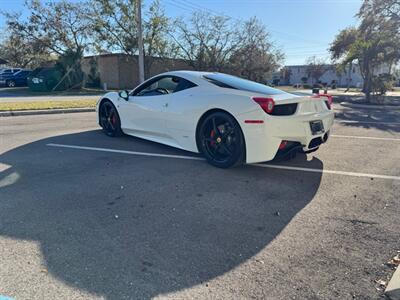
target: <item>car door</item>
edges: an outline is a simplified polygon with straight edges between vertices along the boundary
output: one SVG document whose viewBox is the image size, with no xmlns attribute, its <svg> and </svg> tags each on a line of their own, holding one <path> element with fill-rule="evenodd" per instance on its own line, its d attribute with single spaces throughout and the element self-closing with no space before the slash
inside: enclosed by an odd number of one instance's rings
<svg viewBox="0 0 400 300">
<path fill-rule="evenodd" d="M 178 84 L 168 103 L 165 114 L 167 133 L 174 142 L 174 146 L 189 149 L 196 149 L 192 147 L 193 137 L 195 136 L 193 128 L 195 128 L 194 124 L 197 122 L 194 112 L 199 102 L 197 104 L 193 102 L 197 85 L 189 80 L 176 76 L 175 77 Z"/>
<path fill-rule="evenodd" d="M 153 140 L 169 138 L 168 137 L 165 114 L 169 100 L 177 85 L 173 76 L 159 76 L 143 84 L 133 91 L 126 102 L 121 104 L 120 115 L 121 113 L 122 126 L 124 130 L 138 136 L 155 139 Z"/>
<path fill-rule="evenodd" d="M 14 75 L 15 82 L 19 85 L 27 85 L 27 78 L 30 72 L 31 71 L 23 70 Z"/>
</svg>

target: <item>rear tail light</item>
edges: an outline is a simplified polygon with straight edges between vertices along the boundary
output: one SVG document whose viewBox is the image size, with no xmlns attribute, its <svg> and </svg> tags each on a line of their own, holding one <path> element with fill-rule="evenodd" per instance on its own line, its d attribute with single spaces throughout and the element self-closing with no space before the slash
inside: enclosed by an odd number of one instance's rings
<svg viewBox="0 0 400 300">
<path fill-rule="evenodd" d="M 253 100 L 260 105 L 260 106 L 267 114 L 271 114 L 273 111 L 275 104 L 274 100 L 272 98 L 258 97 L 252 97 L 252 101 Z"/>
<path fill-rule="evenodd" d="M 282 150 L 287 146 L 288 142 L 289 141 L 283 140 L 279 146 L 279 150 Z"/>
</svg>

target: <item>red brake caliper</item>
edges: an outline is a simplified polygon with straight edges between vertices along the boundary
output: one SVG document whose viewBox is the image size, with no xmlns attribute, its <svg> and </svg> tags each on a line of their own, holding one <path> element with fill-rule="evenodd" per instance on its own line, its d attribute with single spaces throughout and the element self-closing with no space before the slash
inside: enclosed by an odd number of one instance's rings
<svg viewBox="0 0 400 300">
<path fill-rule="evenodd" d="M 115 126 L 117 122 L 116 116 L 117 115 L 113 114 L 112 119 L 112 124 Z"/>
<path fill-rule="evenodd" d="M 214 130 L 211 130 L 210 137 L 213 139 L 215 135 L 215 134 Z M 215 141 L 213 140 L 211 140 L 210 143 L 211 146 L 215 146 Z"/>
</svg>

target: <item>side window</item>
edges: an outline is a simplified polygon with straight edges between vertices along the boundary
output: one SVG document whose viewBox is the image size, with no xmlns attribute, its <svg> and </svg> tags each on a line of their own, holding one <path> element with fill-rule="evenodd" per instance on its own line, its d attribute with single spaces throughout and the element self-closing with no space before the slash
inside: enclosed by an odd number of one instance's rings
<svg viewBox="0 0 400 300">
<path fill-rule="evenodd" d="M 134 96 L 155 96 L 168 94 L 173 93 L 178 85 L 179 81 L 175 78 L 171 76 L 164 76 L 166 77 L 157 78 L 152 81 L 148 82 L 145 86 L 141 87 L 138 91 L 135 91 Z"/>
<path fill-rule="evenodd" d="M 181 78 L 179 78 L 179 83 L 177 87 L 174 92 L 178 92 L 184 90 L 194 87 L 198 86 L 197 85 L 185 79 Z"/>
<path fill-rule="evenodd" d="M 143 86 L 133 93 L 133 96 L 156 96 L 169 94 L 187 89 L 197 85 L 185 79 L 175 76 L 162 76 L 164 77 L 154 79 Z"/>
</svg>

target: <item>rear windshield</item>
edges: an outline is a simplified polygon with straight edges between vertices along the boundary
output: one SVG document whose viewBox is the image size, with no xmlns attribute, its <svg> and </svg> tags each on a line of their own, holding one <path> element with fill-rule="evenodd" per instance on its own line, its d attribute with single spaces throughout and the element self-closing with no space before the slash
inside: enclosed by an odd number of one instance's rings
<svg viewBox="0 0 400 300">
<path fill-rule="evenodd" d="M 235 76 L 224 74 L 218 73 L 206 75 L 205 74 L 204 78 L 211 83 L 217 85 L 221 87 L 241 90 L 250 91 L 256 93 L 271 95 L 284 94 L 285 92 L 262 84 L 240 78 Z"/>
</svg>

